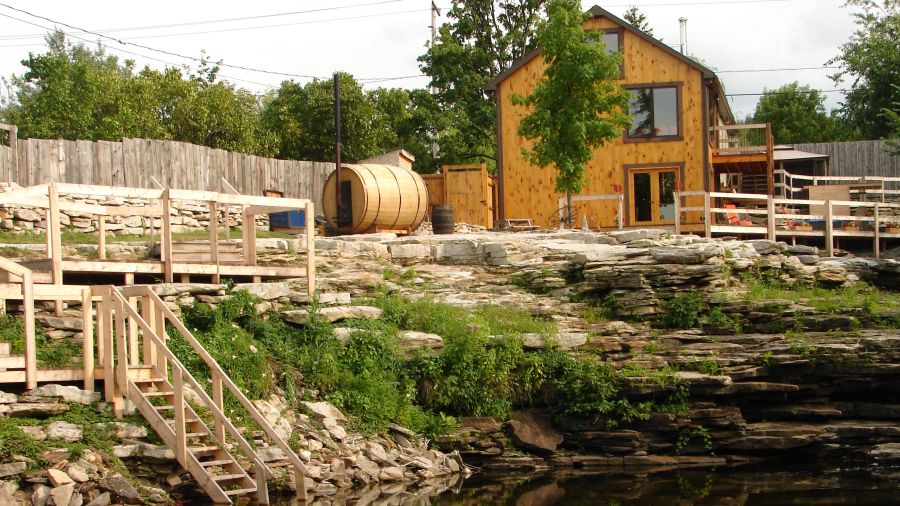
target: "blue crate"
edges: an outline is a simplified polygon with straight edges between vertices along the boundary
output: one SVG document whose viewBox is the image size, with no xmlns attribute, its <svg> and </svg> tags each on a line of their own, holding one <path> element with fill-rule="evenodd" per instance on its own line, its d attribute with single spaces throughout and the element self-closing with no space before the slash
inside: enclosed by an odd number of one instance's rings
<svg viewBox="0 0 900 506">
<path fill-rule="evenodd" d="M 305 229 L 306 223 L 305 210 L 291 210 L 293 211 L 288 211 L 269 214 L 269 218 L 270 230 L 274 230 L 278 229 L 282 230 L 289 229 Z"/>
</svg>

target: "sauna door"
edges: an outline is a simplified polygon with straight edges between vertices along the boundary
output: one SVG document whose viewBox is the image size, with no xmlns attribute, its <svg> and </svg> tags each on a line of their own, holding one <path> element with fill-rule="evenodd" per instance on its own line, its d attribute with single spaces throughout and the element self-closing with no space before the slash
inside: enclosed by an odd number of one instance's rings
<svg viewBox="0 0 900 506">
<path fill-rule="evenodd" d="M 630 193 L 629 198 L 630 221 L 632 225 L 659 225 L 674 224 L 675 218 L 675 205 L 674 194 L 677 178 L 676 168 L 656 168 L 652 169 L 635 169 L 629 172 Z"/>
</svg>

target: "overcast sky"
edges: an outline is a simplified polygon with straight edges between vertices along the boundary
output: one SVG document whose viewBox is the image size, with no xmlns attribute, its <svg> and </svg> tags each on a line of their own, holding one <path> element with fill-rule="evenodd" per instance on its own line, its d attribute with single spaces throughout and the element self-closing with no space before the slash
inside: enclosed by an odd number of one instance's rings
<svg viewBox="0 0 900 506">
<path fill-rule="evenodd" d="M 99 32 L 129 44 L 125 46 L 107 38 L 102 40 L 112 54 L 137 60 L 138 67 L 195 64 L 182 56 L 199 58 L 203 49 L 214 60 L 222 59 L 225 63 L 269 72 L 223 67 L 221 75 L 238 85 L 260 93 L 276 87 L 284 78 L 307 82 L 310 75 L 326 78 L 336 70 L 346 71 L 376 87 L 377 79 L 420 75 L 417 61 L 430 37 L 430 0 L 307 0 L 285 1 L 261 0 L 255 2 L 155 0 L 151 2 L 105 1 L 0 0 L 0 76 L 24 73 L 20 62 L 30 52 L 43 52 L 43 35 L 54 26 L 92 43 L 99 38 L 62 25 Z M 597 4 L 620 16 L 633 3 L 646 14 L 656 36 L 672 46 L 679 45 L 679 17 L 687 18 L 688 50 L 719 71 L 729 94 L 759 93 L 796 80 L 822 90 L 846 89 L 847 85 L 836 86 L 827 76 L 834 71 L 821 68 L 854 31 L 849 9 L 842 8 L 842 0 L 611 0 L 605 3 L 583 2 L 585 10 Z M 733 96 L 731 105 L 739 118 L 753 112 L 758 96 Z M 426 87 L 428 78 L 413 77 L 380 82 L 383 86 Z M 815 67 L 815 69 L 771 72 L 726 72 L 737 70 L 781 69 Z M 838 93 L 826 93 L 828 108 L 836 107 L 842 96 Z M 449 0 L 435 0 L 442 11 L 451 5 Z M 43 19 L 10 9 L 6 5 L 52 20 Z"/>
</svg>

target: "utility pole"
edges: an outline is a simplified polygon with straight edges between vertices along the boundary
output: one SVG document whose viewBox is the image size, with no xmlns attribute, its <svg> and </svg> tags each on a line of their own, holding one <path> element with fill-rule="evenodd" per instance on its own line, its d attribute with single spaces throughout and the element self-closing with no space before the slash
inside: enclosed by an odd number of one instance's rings
<svg viewBox="0 0 900 506">
<path fill-rule="evenodd" d="M 433 48 L 436 42 L 437 34 L 437 17 L 441 15 L 440 9 L 439 9 L 434 0 L 432 0 L 431 5 L 431 48 Z M 432 144 L 432 154 L 433 158 L 437 158 L 439 149 L 437 133 L 435 131 Z M 435 88 L 431 87 L 432 96 L 436 92 Z"/>
</svg>

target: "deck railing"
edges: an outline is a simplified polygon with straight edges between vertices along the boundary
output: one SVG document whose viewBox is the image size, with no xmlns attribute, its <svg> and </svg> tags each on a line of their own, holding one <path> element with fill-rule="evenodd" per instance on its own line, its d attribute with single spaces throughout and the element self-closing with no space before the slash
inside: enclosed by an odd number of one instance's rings
<svg viewBox="0 0 900 506">
<path fill-rule="evenodd" d="M 718 125 L 711 128 L 713 134 L 712 147 L 714 155 L 731 155 L 771 153 L 775 149 L 771 131 L 771 124 L 761 124 Z"/>
<path fill-rule="evenodd" d="M 36 363 L 36 345 L 35 312 L 32 274 L 32 270 L 0 256 L 0 270 L 6 272 L 7 281 L 13 285 L 17 283 L 21 291 L 21 297 L 23 305 L 24 334 L 24 365 L 26 389 L 32 389 L 37 386 Z"/>
<path fill-rule="evenodd" d="M 900 199 L 900 177 L 882 176 L 860 176 L 856 177 L 846 176 L 814 176 L 798 174 L 793 174 L 784 170 L 778 170 L 774 172 L 779 181 L 775 186 L 780 189 L 782 196 L 792 198 L 798 193 L 805 192 L 807 186 L 831 185 L 829 184 L 867 185 L 876 186 L 872 188 L 850 189 L 850 195 L 856 195 L 862 201 L 868 200 L 872 197 L 882 202 L 886 202 Z"/>
</svg>

